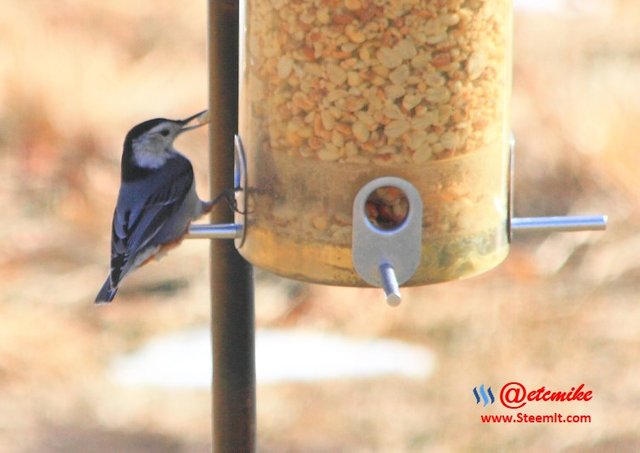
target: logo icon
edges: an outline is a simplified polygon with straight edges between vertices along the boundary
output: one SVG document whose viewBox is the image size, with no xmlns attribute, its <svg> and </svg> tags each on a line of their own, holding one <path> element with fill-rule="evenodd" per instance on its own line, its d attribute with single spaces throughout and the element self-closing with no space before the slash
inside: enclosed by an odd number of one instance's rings
<svg viewBox="0 0 640 453">
<path fill-rule="evenodd" d="M 474 387 L 473 392 L 476 400 L 476 404 L 479 404 L 482 399 L 483 403 L 483 407 L 485 407 L 489 404 L 493 404 L 495 402 L 495 398 L 490 386 L 485 390 L 484 383 L 478 387 Z"/>
</svg>

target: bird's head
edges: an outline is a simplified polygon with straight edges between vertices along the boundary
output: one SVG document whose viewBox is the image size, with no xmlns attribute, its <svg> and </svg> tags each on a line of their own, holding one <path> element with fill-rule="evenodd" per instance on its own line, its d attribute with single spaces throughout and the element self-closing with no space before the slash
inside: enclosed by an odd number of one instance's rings
<svg viewBox="0 0 640 453">
<path fill-rule="evenodd" d="M 182 120 L 173 120 L 162 118 L 151 119 L 137 125 L 130 130 L 125 138 L 122 162 L 123 175 L 130 170 L 152 170 L 160 167 L 177 152 L 173 147 L 173 143 L 177 136 L 184 132 L 200 127 L 208 123 L 208 113 L 206 110 Z"/>
</svg>

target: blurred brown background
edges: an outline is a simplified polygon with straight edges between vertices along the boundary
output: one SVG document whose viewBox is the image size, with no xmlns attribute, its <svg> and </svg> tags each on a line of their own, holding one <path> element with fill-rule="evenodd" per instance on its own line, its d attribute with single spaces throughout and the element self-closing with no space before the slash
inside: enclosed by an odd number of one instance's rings
<svg viewBox="0 0 640 453">
<path fill-rule="evenodd" d="M 387 308 L 378 291 L 307 286 L 259 273 L 256 302 L 259 327 L 320 329 L 361 338 L 394 338 L 429 347 L 437 357 L 434 373 L 426 379 L 390 377 L 260 385 L 258 389 L 258 425 L 260 451 L 640 451 L 640 264 L 640 186 L 637 141 L 640 103 L 640 4 L 632 0 L 567 1 L 561 12 L 516 9 L 513 129 L 517 138 L 516 215 L 609 214 L 608 232 L 516 236 L 509 259 L 493 271 L 469 280 L 407 290 L 401 307 Z M 73 0 L 53 2 L 0 0 L 0 393 L 0 451 L 197 452 L 210 449 L 209 391 L 123 387 L 104 373 L 113 357 L 134 349 L 154 335 L 207 324 L 209 317 L 207 270 L 208 248 L 203 241 L 186 241 L 179 249 L 131 277 L 112 306 L 95 308 L 92 301 L 107 272 L 110 220 L 118 185 L 120 149 L 125 132 L 135 123 L 154 116 L 184 117 L 207 106 L 206 2 L 138 1 L 84 2 Z M 483 383 L 497 390 L 512 379 L 531 387 L 564 390 L 583 383 L 595 394 L 591 402 L 531 406 L 530 413 L 562 412 L 592 415 L 592 424 L 481 425 L 480 413 L 509 413 L 495 406 L 485 410 L 473 400 L 472 388 Z M 178 144 L 195 163 L 201 195 L 207 194 L 206 130 L 181 138 Z"/>
</svg>

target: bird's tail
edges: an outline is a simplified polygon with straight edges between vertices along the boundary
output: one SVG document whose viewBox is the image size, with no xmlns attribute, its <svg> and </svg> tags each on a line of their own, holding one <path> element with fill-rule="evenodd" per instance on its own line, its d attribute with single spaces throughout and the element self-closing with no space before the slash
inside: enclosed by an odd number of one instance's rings
<svg viewBox="0 0 640 453">
<path fill-rule="evenodd" d="M 95 304 L 100 304 L 107 303 L 111 302 L 114 298 L 117 292 L 118 288 L 116 286 L 115 288 L 111 286 L 111 281 L 109 277 L 107 277 L 106 281 L 100 290 L 95 300 Z"/>
</svg>

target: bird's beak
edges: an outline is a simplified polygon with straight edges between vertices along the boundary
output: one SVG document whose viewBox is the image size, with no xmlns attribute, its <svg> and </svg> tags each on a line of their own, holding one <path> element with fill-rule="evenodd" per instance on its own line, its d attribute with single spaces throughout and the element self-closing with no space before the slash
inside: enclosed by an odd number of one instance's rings
<svg viewBox="0 0 640 453">
<path fill-rule="evenodd" d="M 177 122 L 182 126 L 180 133 L 194 129 L 200 127 L 209 123 L 210 119 L 208 109 L 198 113 L 185 119 Z M 191 123 L 196 123 L 192 125 L 188 125 Z"/>
</svg>

